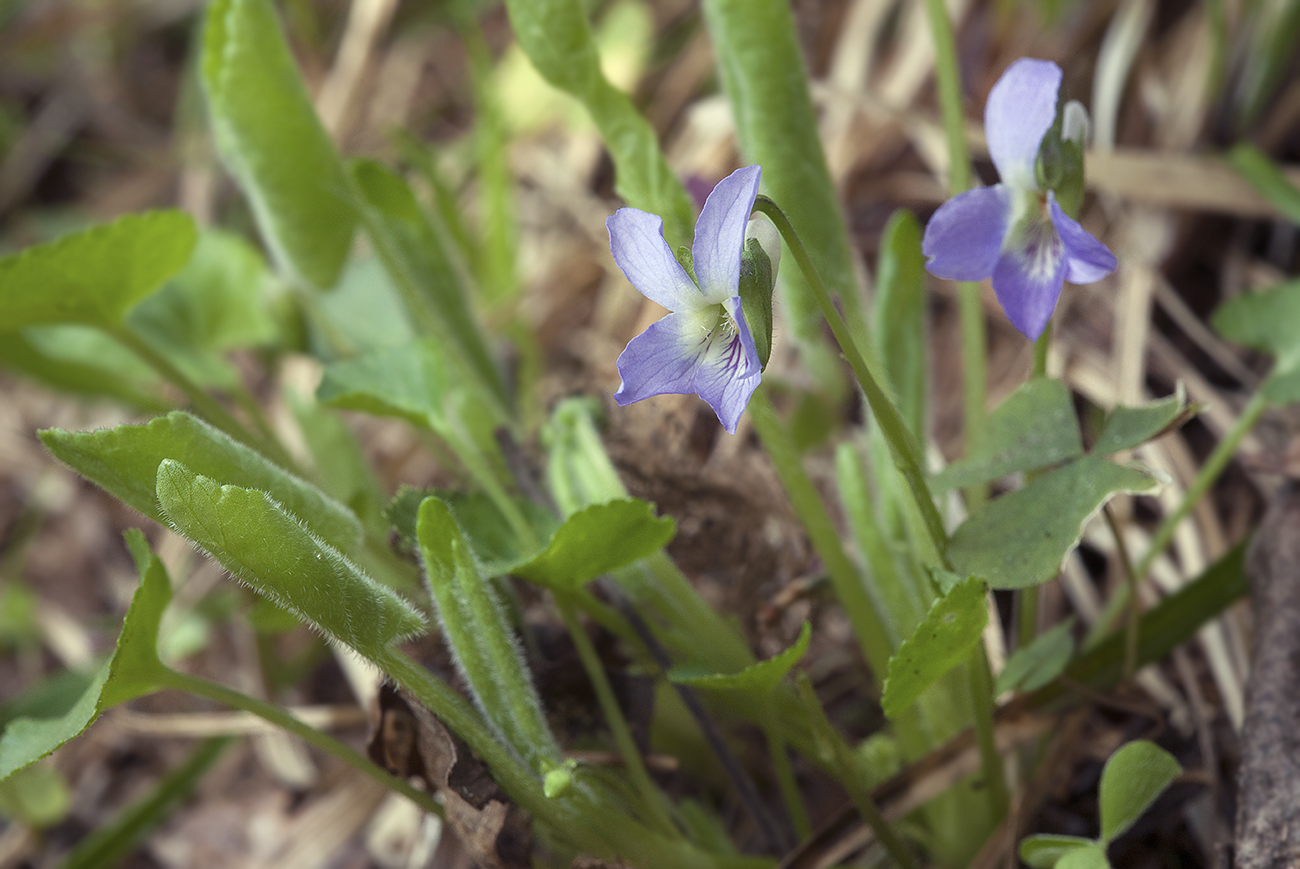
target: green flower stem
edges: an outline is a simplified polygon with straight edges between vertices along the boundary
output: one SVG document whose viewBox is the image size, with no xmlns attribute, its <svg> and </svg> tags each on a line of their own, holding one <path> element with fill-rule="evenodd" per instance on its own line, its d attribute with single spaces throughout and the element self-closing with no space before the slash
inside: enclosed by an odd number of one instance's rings
<svg viewBox="0 0 1300 869">
<path fill-rule="evenodd" d="M 1137 590 L 1137 577 L 1122 532 L 1108 503 L 1103 508 L 1103 514 L 1115 541 L 1120 565 L 1125 577 L 1125 586 L 1128 590 L 1129 597 L 1128 616 L 1125 633 L 1125 647 L 1123 676 L 1125 680 L 1132 677 L 1136 670 L 1140 633 L 1141 608 Z"/>
<path fill-rule="evenodd" d="M 798 837 L 801 841 L 811 837 L 812 827 L 788 754 L 787 745 L 780 728 L 775 700 L 769 695 L 765 700 L 766 705 L 763 728 L 774 772 L 788 812 Z M 849 771 L 845 770 L 845 778 L 854 778 Z"/>
<path fill-rule="evenodd" d="M 797 681 L 799 695 L 821 739 L 835 756 L 836 764 L 846 771 L 841 780 L 860 815 L 872 829 L 877 839 L 897 863 L 905 869 L 919 869 L 919 865 L 914 855 L 885 819 L 872 798 L 870 790 L 866 788 L 852 771 L 857 769 L 857 764 L 853 753 L 826 716 L 806 673 L 800 673 Z"/>
<path fill-rule="evenodd" d="M 982 768 L 989 794 L 997 820 L 1006 817 L 1010 802 L 1004 767 L 996 746 L 993 718 L 994 707 L 993 686 L 988 660 L 982 639 L 976 645 L 967 666 L 973 706 L 976 737 Z"/>
<path fill-rule="evenodd" d="M 294 469 L 294 463 L 282 447 L 274 441 L 258 438 L 208 393 L 186 375 L 142 336 L 125 323 L 102 327 L 103 331 L 123 345 L 184 394 L 198 413 L 229 436 L 261 453 L 287 469 Z"/>
<path fill-rule="evenodd" d="M 651 778 L 625 718 L 595 647 L 579 620 L 573 598 L 564 592 L 555 592 L 554 597 L 560 615 L 572 638 L 582 664 L 594 689 L 606 720 L 630 776 L 641 795 L 643 805 L 655 827 L 664 835 L 676 837 L 679 833 L 668 812 L 665 798 Z"/>
<path fill-rule="evenodd" d="M 1234 425 L 1209 456 L 1176 509 L 1166 517 L 1156 531 L 1147 550 L 1134 569 L 1134 575 L 1139 581 L 1147 575 L 1157 557 L 1168 547 L 1181 521 L 1189 515 L 1201 498 L 1205 496 L 1230 462 L 1242 440 L 1254 427 L 1268 406 L 1268 401 L 1261 392 L 1257 392 L 1248 403 Z M 1118 617 L 1129 603 L 1131 593 L 1127 587 L 1121 587 L 1111 596 L 1097 621 L 1093 626 L 1085 642 L 1085 648 L 1091 648 L 1111 631 Z"/>
<path fill-rule="evenodd" d="M 158 677 L 160 687 L 178 690 L 205 697 L 230 708 L 249 712 L 298 736 L 311 745 L 335 757 L 389 789 L 405 796 L 425 810 L 441 818 L 445 816 L 442 806 L 434 800 L 432 795 L 414 787 L 405 780 L 390 773 L 377 765 L 367 757 L 341 741 L 305 724 L 278 706 L 233 690 L 218 683 L 163 667 Z"/>
<path fill-rule="evenodd" d="M 882 678 L 892 651 L 888 631 L 867 592 L 863 579 L 843 548 L 843 542 L 819 493 L 803 466 L 791 435 L 770 403 L 765 385 L 760 385 L 751 399 L 749 410 L 756 431 L 818 555 L 822 559 L 838 597 L 849 617 L 865 658 L 877 680 Z"/>
<path fill-rule="evenodd" d="M 947 542 L 947 536 L 925 479 L 924 462 L 920 448 L 897 409 L 870 370 L 791 224 L 776 204 L 762 195 L 755 202 L 754 211 L 765 214 L 773 223 L 781 234 L 802 272 L 810 290 L 819 302 L 823 315 L 862 389 L 900 470 L 909 485 L 916 504 L 937 551 L 944 552 Z"/>
</svg>

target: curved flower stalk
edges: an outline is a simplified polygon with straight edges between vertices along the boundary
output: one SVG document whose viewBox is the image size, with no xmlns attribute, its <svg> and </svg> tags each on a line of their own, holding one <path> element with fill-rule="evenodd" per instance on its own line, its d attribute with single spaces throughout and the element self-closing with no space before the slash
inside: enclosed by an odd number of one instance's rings
<svg viewBox="0 0 1300 869">
<path fill-rule="evenodd" d="M 1051 61 L 1023 58 L 1012 63 L 991 90 L 986 106 L 985 127 L 990 155 L 998 171 L 1000 184 L 966 191 L 944 203 L 931 218 L 922 241 L 929 271 L 940 278 L 978 282 L 989 277 L 1002 307 L 1013 325 L 1030 339 L 1037 340 L 1050 319 L 1065 281 L 1091 284 L 1116 269 L 1117 261 L 1112 252 L 1068 215 L 1057 200 L 1058 190 L 1040 182 L 1036 164 L 1045 138 L 1055 125 L 1062 70 Z M 1074 103 L 1065 113 L 1065 137 L 1082 140 L 1087 123 L 1080 120 L 1081 107 Z"/>
<path fill-rule="evenodd" d="M 739 169 L 720 182 L 709 195 L 697 222 L 691 254 L 694 279 L 674 256 L 663 236 L 661 217 L 630 207 L 621 208 L 606 220 L 613 257 L 635 289 L 672 312 L 632 340 L 616 361 L 622 382 L 614 397 L 620 407 L 659 394 L 696 394 L 711 406 L 723 426 L 732 435 L 761 377 L 762 363 L 739 293 L 746 229 L 758 190 L 761 170 L 757 165 Z"/>
</svg>

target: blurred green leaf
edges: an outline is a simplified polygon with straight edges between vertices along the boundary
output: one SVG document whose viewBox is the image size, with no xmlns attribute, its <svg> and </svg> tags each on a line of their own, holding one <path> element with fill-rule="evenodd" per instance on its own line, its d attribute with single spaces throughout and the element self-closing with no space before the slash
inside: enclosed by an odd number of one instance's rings
<svg viewBox="0 0 1300 869">
<path fill-rule="evenodd" d="M 728 674 L 700 672 L 695 667 L 685 666 L 675 667 L 667 673 L 667 678 L 672 682 L 706 689 L 741 693 L 760 700 L 769 696 L 780 682 L 806 654 L 811 636 L 811 623 L 804 621 L 797 641 L 785 650 L 771 658 L 755 663 L 736 673 Z"/>
<path fill-rule="evenodd" d="M 346 264 L 336 287 L 316 300 L 321 319 L 310 321 L 312 344 L 316 354 L 325 360 L 356 355 L 383 348 L 407 344 L 416 336 L 393 280 L 376 256 L 351 258 Z"/>
<path fill-rule="evenodd" d="M 987 585 L 983 579 L 972 576 L 954 587 L 942 597 L 936 600 L 910 638 L 905 640 L 889 661 L 881 702 L 885 716 L 894 718 L 904 712 L 929 688 L 951 669 L 963 661 L 980 638 L 988 619 Z"/>
<path fill-rule="evenodd" d="M 1099 791 L 1099 805 L 1102 843 L 1110 843 L 1132 826 L 1169 785 L 1182 773 L 1181 767 L 1172 755 L 1150 741 L 1138 740 L 1124 745 L 1111 756 L 1103 769 Z"/>
<path fill-rule="evenodd" d="M 1184 422 L 1196 409 L 1188 409 L 1184 387 L 1179 381 L 1175 394 L 1137 407 L 1118 405 L 1110 412 L 1091 452 L 1096 455 L 1106 455 L 1136 447 L 1161 435 Z"/>
<path fill-rule="evenodd" d="M 1053 869 L 1063 857 L 1072 852 L 1082 848 L 1097 847 L 1093 840 L 1079 837 L 1062 835 L 1035 835 L 1027 837 L 1021 841 L 1019 852 L 1020 859 L 1034 869 Z"/>
<path fill-rule="evenodd" d="M 1095 456 L 1083 456 L 1030 482 L 1025 487 L 992 500 L 970 516 L 952 535 L 946 554 L 957 572 L 985 577 L 993 588 L 1011 589 L 1037 585 L 1055 578 L 1066 555 L 1076 546 L 1084 523 L 1117 492 L 1147 492 L 1157 485 L 1155 480 L 1142 470 L 1120 466 Z"/>
<path fill-rule="evenodd" d="M 482 493 L 467 493 L 435 488 L 425 489 L 403 486 L 387 507 L 386 515 L 398 533 L 414 544 L 416 540 L 419 506 L 426 497 L 436 497 L 447 506 L 461 530 L 481 573 L 489 577 L 504 576 L 516 566 L 529 560 L 532 554 L 524 550 L 518 536 L 492 498 Z M 530 523 L 538 540 L 549 540 L 558 526 L 558 522 L 549 511 L 527 500 L 514 498 L 514 506 Z"/>
<path fill-rule="evenodd" d="M 615 164 L 615 190 L 630 205 L 663 217 L 664 234 L 672 249 L 691 241 L 694 216 L 692 201 L 660 151 L 656 132 L 623 92 L 615 88 L 602 72 L 599 54 L 582 0 L 507 0 L 506 4 L 517 40 L 534 66 L 550 84 L 576 97 L 590 113 Z"/>
<path fill-rule="evenodd" d="M 1275 357 L 1275 367 L 1262 388 L 1263 394 L 1275 403 L 1282 404 L 1300 401 L 1300 331 L 1294 325 L 1300 321 L 1300 280 L 1291 280 L 1262 292 L 1237 297 L 1219 307 L 1212 316 L 1211 323 L 1220 334 L 1229 340 L 1266 352 Z"/>
<path fill-rule="evenodd" d="M 1228 153 L 1228 159 L 1233 168 L 1292 223 L 1300 225 L 1300 191 L 1268 156 L 1251 144 L 1239 144 Z"/>
<path fill-rule="evenodd" d="M 1094 843 L 1068 852 L 1056 864 L 1056 869 L 1111 869 L 1104 848 Z"/>
<path fill-rule="evenodd" d="M 392 591 L 371 579 L 336 549 L 315 536 L 265 492 L 219 483 L 169 458 L 157 466 L 157 499 L 170 525 L 219 562 L 237 578 L 329 636 L 372 658 L 379 657 L 391 644 L 419 634 L 427 627 L 422 615 Z"/>
<path fill-rule="evenodd" d="M 155 487 L 159 462 L 172 458 L 213 479 L 266 491 L 289 512 L 332 545 L 347 550 L 356 544 L 362 535 L 359 522 L 351 512 L 313 486 L 273 464 L 264 457 L 190 414 L 177 411 L 143 425 L 76 433 L 55 429 L 43 430 L 38 434 L 50 453 L 149 518 L 167 524 L 159 510 Z"/>
<path fill-rule="evenodd" d="M 317 390 L 317 399 L 325 405 L 364 412 L 374 415 L 400 417 L 422 428 L 437 430 L 445 425 L 447 400 L 457 379 L 446 357 L 433 341 L 420 340 L 398 347 L 385 348 L 362 356 L 328 365 Z"/>
<path fill-rule="evenodd" d="M 103 710 L 157 689 L 163 667 L 157 656 L 157 631 L 163 613 L 171 597 L 170 583 L 161 561 L 151 554 L 141 532 L 132 528 L 125 537 L 136 558 L 142 582 L 133 597 L 112 658 L 100 668 L 75 704 L 57 718 L 19 718 L 10 722 L 0 737 L 0 781 L 40 759 L 83 732 Z"/>
<path fill-rule="evenodd" d="M 158 211 L 132 215 L 0 258 L 0 333 L 36 325 L 73 323 L 101 327 L 117 326 L 130 308 L 154 291 L 186 264 L 195 245 L 196 232 L 192 218 L 180 211 Z"/>
<path fill-rule="evenodd" d="M 948 466 L 932 479 L 932 488 L 937 491 L 986 483 L 1015 472 L 1041 469 L 1084 454 L 1077 418 L 1069 390 L 1059 379 L 1034 378 L 1019 388 L 989 415 L 984 436 L 977 452 Z"/>
<path fill-rule="evenodd" d="M 159 412 L 168 409 L 169 404 L 151 391 L 158 379 L 156 374 L 116 341 L 95 328 L 74 325 L 64 326 L 51 325 L 35 327 L 5 334 L 0 343 L 0 365 L 26 375 L 52 388 L 81 395 L 108 397 L 148 412 Z"/>
<path fill-rule="evenodd" d="M 48 765 L 34 765 L 21 770 L 0 782 L 0 815 L 16 819 L 27 825 L 39 829 L 54 825 L 66 817 L 72 805 L 72 793 L 62 773 Z"/>
<path fill-rule="evenodd" d="M 900 208 L 892 215 L 881 236 L 880 253 L 871 321 L 873 336 L 884 363 L 901 415 L 914 435 L 923 440 L 925 435 L 927 364 L 925 271 L 921 243 L 921 229 L 911 212 Z"/>
<path fill-rule="evenodd" d="M 1072 633 L 1073 617 L 1041 634 L 1027 646 L 1018 650 L 1008 658 L 995 683 L 994 694 L 998 695 L 1013 689 L 1029 692 L 1040 688 L 1054 680 L 1067 666 L 1074 652 L 1074 643 Z"/>
<path fill-rule="evenodd" d="M 208 7 L 201 60 L 201 74 L 216 141 L 223 160 L 240 185 L 251 206 L 263 236 L 279 265 L 298 280 L 321 289 L 333 286 L 348 255 L 356 221 L 348 181 L 333 145 L 320 123 L 269 0 L 217 0 Z"/>
<path fill-rule="evenodd" d="M 555 532 L 546 548 L 524 564 L 511 568 L 510 573 L 548 587 L 572 591 L 603 574 L 638 561 L 660 550 L 672 539 L 677 527 L 670 517 L 656 518 L 652 504 L 628 498 L 591 506 L 569 516 Z"/>
</svg>

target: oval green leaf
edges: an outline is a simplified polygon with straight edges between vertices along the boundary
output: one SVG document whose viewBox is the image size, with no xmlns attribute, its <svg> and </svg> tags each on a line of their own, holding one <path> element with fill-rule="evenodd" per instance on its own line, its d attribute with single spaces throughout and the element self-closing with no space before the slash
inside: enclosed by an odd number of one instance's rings
<svg viewBox="0 0 1300 869">
<path fill-rule="evenodd" d="M 1099 791 L 1099 805 L 1102 843 L 1109 843 L 1131 827 L 1159 796 L 1182 772 L 1181 766 L 1171 754 L 1153 743 L 1140 740 L 1125 744 L 1111 756 L 1103 770 Z"/>
<path fill-rule="evenodd" d="M 950 670 L 967 657 L 980 638 L 988 619 L 986 596 L 987 586 L 982 579 L 973 576 L 958 584 L 932 604 L 926 616 L 909 639 L 905 640 L 889 661 L 882 694 L 882 707 L 886 716 L 892 719 L 906 710 L 931 686 Z"/>
<path fill-rule="evenodd" d="M 547 548 L 524 564 L 510 569 L 514 575 L 554 589 L 574 590 L 601 575 L 649 556 L 663 548 L 675 535 L 675 522 L 669 517 L 656 518 L 653 506 L 637 499 L 623 499 L 589 507 L 570 516 L 554 533 Z"/>
<path fill-rule="evenodd" d="M 1108 416 L 1092 450 L 1093 455 L 1106 455 L 1136 447 L 1169 431 L 1185 422 L 1196 413 L 1196 408 L 1187 406 L 1185 390 L 1180 380 L 1174 394 L 1159 400 L 1135 407 L 1117 405 Z"/>
<path fill-rule="evenodd" d="M 1006 662 L 996 680 L 994 694 L 999 695 L 1008 690 L 1034 691 L 1053 681 L 1068 666 L 1074 651 L 1074 643 L 1072 633 L 1073 617 L 1040 635 L 1025 647 L 1016 651 Z"/>
</svg>

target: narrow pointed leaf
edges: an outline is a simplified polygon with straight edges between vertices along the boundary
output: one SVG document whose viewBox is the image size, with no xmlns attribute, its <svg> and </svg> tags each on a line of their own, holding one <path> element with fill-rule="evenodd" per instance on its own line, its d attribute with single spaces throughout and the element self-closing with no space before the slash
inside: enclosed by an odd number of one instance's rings
<svg viewBox="0 0 1300 869">
<path fill-rule="evenodd" d="M 1033 835 L 1021 841 L 1019 852 L 1020 859 L 1033 869 L 1053 869 L 1061 858 L 1078 849 L 1095 846 L 1095 841 L 1086 838 L 1062 835 Z"/>
<path fill-rule="evenodd" d="M 1038 585 L 1056 577 L 1066 555 L 1076 546 L 1085 522 L 1117 492 L 1148 492 L 1157 486 L 1155 479 L 1139 469 L 1121 466 L 1093 456 L 1084 456 L 1038 478 L 1021 489 L 991 501 L 969 517 L 953 534 L 946 554 L 957 572 L 985 577 L 993 588 L 1008 589 Z"/>
<path fill-rule="evenodd" d="M 798 638 L 790 647 L 769 659 L 755 663 L 736 673 L 727 674 L 700 672 L 694 668 L 684 666 L 672 668 L 667 675 L 671 682 L 707 689 L 742 693 L 758 699 L 768 696 L 778 684 L 805 655 L 811 638 L 811 623 L 804 622 Z"/>
<path fill-rule="evenodd" d="M 980 452 L 950 465 L 932 479 L 934 490 L 944 490 L 986 483 L 1015 472 L 1041 469 L 1084 454 L 1077 418 L 1068 388 L 1057 379 L 1035 378 L 1022 386 L 1000 404 L 989 416 Z"/>
<path fill-rule="evenodd" d="M 333 145 L 320 122 L 284 38 L 271 0 L 218 0 L 208 8 L 201 61 L 201 76 L 219 152 L 249 201 L 262 234 L 280 267 L 307 284 L 323 289 L 333 286 L 347 257 L 356 222 L 348 180 Z"/>
<path fill-rule="evenodd" d="M 1131 827 L 1159 796 L 1183 771 L 1171 754 L 1151 742 L 1139 740 L 1125 745 L 1113 754 L 1103 770 L 1099 791 L 1099 805 L 1101 828 L 1101 841 L 1109 843 Z"/>
<path fill-rule="evenodd" d="M 982 579 L 972 576 L 954 587 L 941 598 L 937 599 L 911 637 L 904 642 L 890 659 L 882 694 L 882 708 L 887 717 L 893 718 L 904 712 L 931 686 L 956 665 L 965 659 L 980 638 L 989 617 L 986 599 L 987 585 Z"/>
<path fill-rule="evenodd" d="M 310 484 L 272 464 L 269 460 L 203 421 L 179 410 L 141 425 L 77 433 L 56 429 L 42 430 L 38 436 L 54 456 L 151 519 L 163 522 L 155 489 L 159 464 L 165 459 L 175 459 L 200 474 L 222 482 L 266 491 L 294 516 L 335 547 L 349 550 L 361 537 L 360 525 L 354 514 Z"/>
<path fill-rule="evenodd" d="M 88 728 L 103 710 L 155 690 L 162 667 L 156 651 L 158 625 L 171 596 L 170 582 L 161 561 L 149 551 L 140 531 L 133 529 L 127 534 L 128 544 L 136 558 L 142 582 L 134 594 L 112 657 L 100 668 L 75 704 L 57 718 L 19 718 L 10 722 L 0 737 L 0 781 L 47 755 Z"/>
<path fill-rule="evenodd" d="M 603 574 L 635 562 L 662 549 L 675 534 L 675 523 L 670 517 L 656 518 L 652 505 L 643 501 L 628 499 L 591 506 L 570 516 L 556 531 L 547 548 L 524 564 L 510 569 L 513 574 L 551 588 L 573 590 Z"/>
<path fill-rule="evenodd" d="M 1053 681 L 1067 666 L 1074 652 L 1074 643 L 1072 635 L 1073 618 L 1041 634 L 1025 647 L 1016 651 L 1006 662 L 995 683 L 995 695 L 1014 689 L 1028 692 L 1036 690 Z"/>
<path fill-rule="evenodd" d="M 915 436 L 924 441 L 925 435 L 927 365 L 926 354 L 926 284 L 920 227 L 913 215 L 905 209 L 899 209 L 891 217 L 881 236 L 881 250 L 871 322 L 874 338 L 882 358 L 902 416 Z"/>
<path fill-rule="evenodd" d="M 0 259 L 0 333 L 43 324 L 79 324 L 95 326 L 117 325 L 131 307 L 153 292 L 187 263 L 197 238 L 193 219 L 181 211 L 159 211 L 127 216 Z"/>
<path fill-rule="evenodd" d="M 308 530 L 269 495 L 261 491 L 220 483 L 194 472 L 179 462 L 165 459 L 157 468 L 157 498 L 169 525 L 222 564 L 235 577 L 336 640 L 372 658 L 380 656 L 388 646 L 424 631 L 424 616 L 393 592 L 373 580 L 341 553 Z"/>
<path fill-rule="evenodd" d="M 1180 425 L 1195 412 L 1195 408 L 1188 409 L 1184 387 L 1180 381 L 1174 395 L 1136 407 L 1117 405 L 1109 414 L 1092 450 L 1093 455 L 1106 455 L 1136 447 Z"/>
<path fill-rule="evenodd" d="M 1242 144 L 1235 147 L 1229 152 L 1228 159 L 1233 168 L 1282 214 L 1294 224 L 1300 225 L 1300 190 L 1267 155 L 1252 145 Z"/>
</svg>

